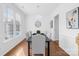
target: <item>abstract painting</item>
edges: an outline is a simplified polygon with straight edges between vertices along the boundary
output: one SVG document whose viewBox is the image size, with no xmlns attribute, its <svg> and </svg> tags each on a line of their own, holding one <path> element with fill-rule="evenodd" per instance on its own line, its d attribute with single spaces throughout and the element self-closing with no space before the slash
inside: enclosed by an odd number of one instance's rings
<svg viewBox="0 0 79 59">
<path fill-rule="evenodd" d="M 78 12 L 79 8 L 78 7 L 76 8 L 71 10 L 67 12 L 66 17 L 67 23 L 66 21 L 67 25 L 67 28 L 70 29 L 78 29 L 79 27 L 79 18 L 78 20 L 79 13 L 78 15 L 79 11 Z"/>
</svg>

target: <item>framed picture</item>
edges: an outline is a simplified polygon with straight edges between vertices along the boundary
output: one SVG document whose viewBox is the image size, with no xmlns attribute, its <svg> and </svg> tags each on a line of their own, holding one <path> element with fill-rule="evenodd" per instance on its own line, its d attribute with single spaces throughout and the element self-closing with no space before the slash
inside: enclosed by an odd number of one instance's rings
<svg viewBox="0 0 79 59">
<path fill-rule="evenodd" d="M 79 14 L 79 7 L 75 8 L 74 9 L 67 12 L 66 17 L 67 23 L 66 21 L 67 25 L 67 28 L 70 29 L 78 29 L 79 27 L 79 16 L 78 18 Z"/>
<path fill-rule="evenodd" d="M 53 20 L 51 20 L 50 23 L 50 28 L 53 28 Z"/>
</svg>

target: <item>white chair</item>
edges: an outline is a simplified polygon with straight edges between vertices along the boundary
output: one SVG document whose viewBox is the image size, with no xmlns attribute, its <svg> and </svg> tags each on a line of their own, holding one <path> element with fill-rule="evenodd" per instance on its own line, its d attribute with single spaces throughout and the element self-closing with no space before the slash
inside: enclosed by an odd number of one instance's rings
<svg viewBox="0 0 79 59">
<path fill-rule="evenodd" d="M 38 34 L 34 35 L 33 35 L 31 39 L 32 39 L 32 56 L 45 56 L 45 43 L 46 37 L 42 35 Z"/>
</svg>

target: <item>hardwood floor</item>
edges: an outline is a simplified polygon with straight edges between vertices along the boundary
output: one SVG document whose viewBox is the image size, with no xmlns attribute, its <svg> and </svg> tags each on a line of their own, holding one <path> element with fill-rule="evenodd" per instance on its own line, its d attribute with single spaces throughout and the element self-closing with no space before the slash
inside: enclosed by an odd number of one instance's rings
<svg viewBox="0 0 79 59">
<path fill-rule="evenodd" d="M 26 40 L 24 40 L 20 43 L 10 51 L 6 54 L 4 55 L 7 56 L 28 56 L 28 44 Z"/>
<path fill-rule="evenodd" d="M 48 54 L 48 49 L 46 49 L 45 54 L 46 57 Z M 32 56 L 32 49 L 30 49 L 30 56 Z"/>
<path fill-rule="evenodd" d="M 59 47 L 59 43 L 56 41 L 54 41 L 50 43 L 50 56 L 69 56 L 64 50 Z"/>
<path fill-rule="evenodd" d="M 6 54 L 4 55 L 7 56 L 28 56 L 28 42 L 25 40 L 24 40 L 20 43 L 14 48 L 9 52 Z M 50 44 L 49 48 L 50 46 L 50 56 L 69 56 L 64 50 L 60 48 L 58 42 L 56 41 L 51 41 Z M 48 50 L 46 48 L 46 52 L 45 53 L 47 57 L 48 54 Z M 32 51 L 31 48 L 30 51 Z M 30 53 L 31 55 L 31 52 Z"/>
</svg>

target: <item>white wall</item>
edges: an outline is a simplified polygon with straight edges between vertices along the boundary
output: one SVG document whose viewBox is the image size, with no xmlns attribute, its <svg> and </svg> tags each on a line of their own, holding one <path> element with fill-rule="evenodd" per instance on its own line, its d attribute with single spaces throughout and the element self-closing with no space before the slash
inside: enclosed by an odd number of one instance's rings
<svg viewBox="0 0 79 59">
<path fill-rule="evenodd" d="M 59 41 L 60 47 L 64 49 L 69 55 L 75 55 L 73 56 L 78 55 L 78 49 L 77 51 L 78 48 L 76 42 L 76 37 L 79 32 L 79 29 L 67 29 L 66 26 L 66 13 L 71 10 L 77 7 L 79 7 L 79 4 L 74 4 L 76 3 L 73 4 L 69 3 L 71 4 L 66 3 L 65 4 L 61 4 L 54 12 L 54 14 L 53 12 L 51 16 L 52 18 L 50 19 L 54 19 L 54 15 L 55 17 L 58 13 L 59 15 Z M 52 30 L 53 32 L 55 31 L 53 30 Z M 54 39 L 53 38 L 53 40 L 54 40 Z"/>
<path fill-rule="evenodd" d="M 23 12 L 18 8 L 17 9 L 16 5 L 12 4 L 0 4 L 0 55 L 3 55 L 9 51 L 14 47 L 25 38 L 25 32 L 24 34 L 25 31 L 25 27 L 24 29 L 25 25 L 24 22 L 25 16 Z M 14 9 L 15 13 L 18 12 L 21 16 L 22 23 L 21 28 L 21 32 L 22 34 L 20 36 L 16 37 L 13 38 L 8 41 L 5 41 L 5 34 L 4 30 L 5 30 L 4 26 L 4 22 L 3 19 L 4 21 L 3 12 L 4 8 L 5 8 L 5 10 L 8 5 L 11 9 L 12 8 L 13 11 Z"/>
<path fill-rule="evenodd" d="M 35 15 L 31 15 L 33 16 L 29 16 L 27 20 L 26 18 L 26 32 L 32 31 L 32 33 L 36 33 L 37 30 L 39 30 L 44 33 L 48 32 L 47 33 L 47 35 L 50 36 L 49 34 L 50 32 L 50 17 L 48 16 Z M 41 27 L 37 28 L 36 26 L 35 28 L 35 23 L 38 19 L 42 24 L 41 23 Z"/>
</svg>

